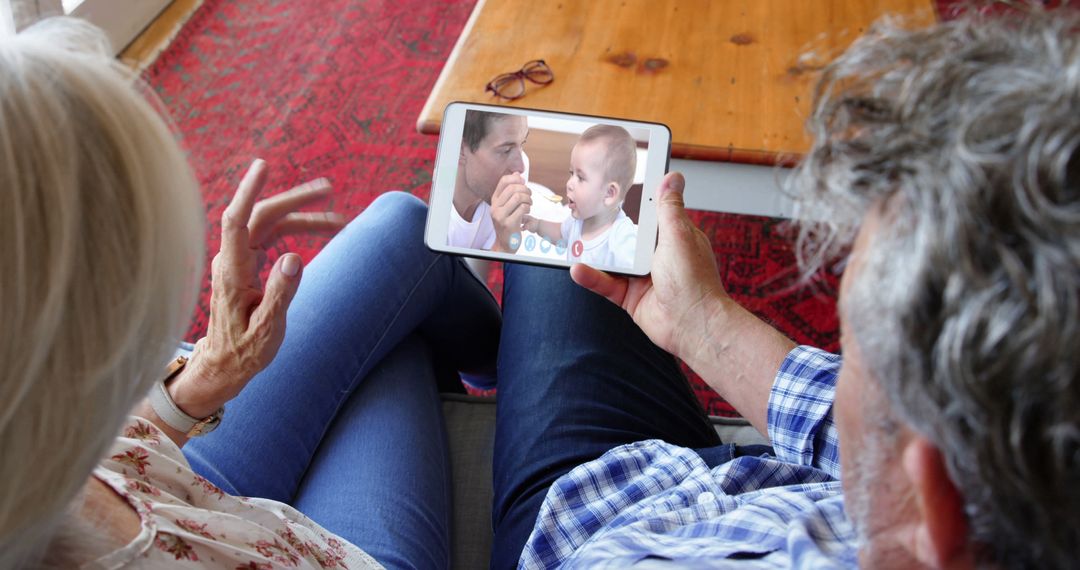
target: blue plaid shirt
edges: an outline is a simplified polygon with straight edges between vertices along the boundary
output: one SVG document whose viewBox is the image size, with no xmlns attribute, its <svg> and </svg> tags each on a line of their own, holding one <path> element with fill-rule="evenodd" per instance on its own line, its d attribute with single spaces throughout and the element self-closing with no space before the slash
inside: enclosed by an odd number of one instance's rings
<svg viewBox="0 0 1080 570">
<path fill-rule="evenodd" d="M 765 568 L 827 568 L 856 566 L 855 533 L 843 510 L 837 437 L 831 411 L 841 357 L 809 347 L 798 347 L 788 354 L 773 384 L 768 409 L 768 431 L 776 455 L 741 456 L 710 470 L 695 451 L 653 439 L 619 447 L 561 477 L 551 486 L 520 560 L 520 567 L 621 568 L 642 562 L 650 566 L 668 564 L 697 568 L 742 567 Z"/>
</svg>

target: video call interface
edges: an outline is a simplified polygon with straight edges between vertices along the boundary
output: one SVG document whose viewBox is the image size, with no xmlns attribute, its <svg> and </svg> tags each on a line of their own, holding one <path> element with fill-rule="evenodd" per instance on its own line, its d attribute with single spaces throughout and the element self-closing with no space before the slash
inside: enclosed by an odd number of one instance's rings
<svg viewBox="0 0 1080 570">
<path fill-rule="evenodd" d="M 588 121 L 490 112 L 469 109 L 466 113 L 448 229 L 447 246 L 506 253 L 541 260 L 555 260 L 615 268 L 633 268 L 649 134 L 647 130 Z"/>
</svg>

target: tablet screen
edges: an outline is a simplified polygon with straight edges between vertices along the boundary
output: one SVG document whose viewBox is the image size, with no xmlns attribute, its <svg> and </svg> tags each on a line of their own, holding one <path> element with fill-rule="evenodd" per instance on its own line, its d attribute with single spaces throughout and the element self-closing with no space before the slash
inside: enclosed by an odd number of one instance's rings
<svg viewBox="0 0 1080 570">
<path fill-rule="evenodd" d="M 640 273 L 641 259 L 650 257 L 655 244 L 655 210 L 645 188 L 655 189 L 666 168 L 670 135 L 663 125 L 495 107 L 468 106 L 459 117 L 460 127 L 454 123 L 455 115 L 448 109 L 432 193 L 432 217 L 442 216 L 441 223 L 429 223 L 429 244 L 457 253 L 567 266 L 578 263 L 624 273 Z M 651 148 L 653 143 L 662 143 L 662 149 Z"/>
</svg>

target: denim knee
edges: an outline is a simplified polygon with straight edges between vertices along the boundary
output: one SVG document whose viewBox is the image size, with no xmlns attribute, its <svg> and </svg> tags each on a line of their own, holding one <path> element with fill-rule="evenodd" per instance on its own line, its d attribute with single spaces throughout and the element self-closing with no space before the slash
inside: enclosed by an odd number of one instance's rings
<svg viewBox="0 0 1080 570">
<path fill-rule="evenodd" d="M 365 210 L 358 218 L 366 216 L 395 221 L 404 225 L 423 227 L 426 219 L 428 209 L 426 203 L 413 195 L 402 191 L 391 191 L 379 195 Z"/>
</svg>

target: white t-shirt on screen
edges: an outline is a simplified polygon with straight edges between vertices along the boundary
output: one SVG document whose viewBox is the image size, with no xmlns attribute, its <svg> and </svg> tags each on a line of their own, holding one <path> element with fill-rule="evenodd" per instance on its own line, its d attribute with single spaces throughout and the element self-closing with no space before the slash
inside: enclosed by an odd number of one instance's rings
<svg viewBox="0 0 1080 570">
<path fill-rule="evenodd" d="M 624 268 L 632 268 L 635 260 L 637 227 L 629 217 L 620 209 L 619 214 L 611 227 L 602 234 L 590 240 L 581 240 L 583 221 L 570 217 L 563 221 L 561 231 L 567 247 L 567 259 L 572 262 L 579 262 L 594 266 L 600 266 Z M 575 256 L 574 242 L 582 241 L 583 248 L 580 256 Z"/>
<path fill-rule="evenodd" d="M 476 249 L 491 250 L 495 240 L 495 232 L 490 213 L 490 205 L 482 201 L 475 211 L 470 221 L 465 221 L 451 205 L 451 218 L 448 231 L 448 245 Z"/>
</svg>

